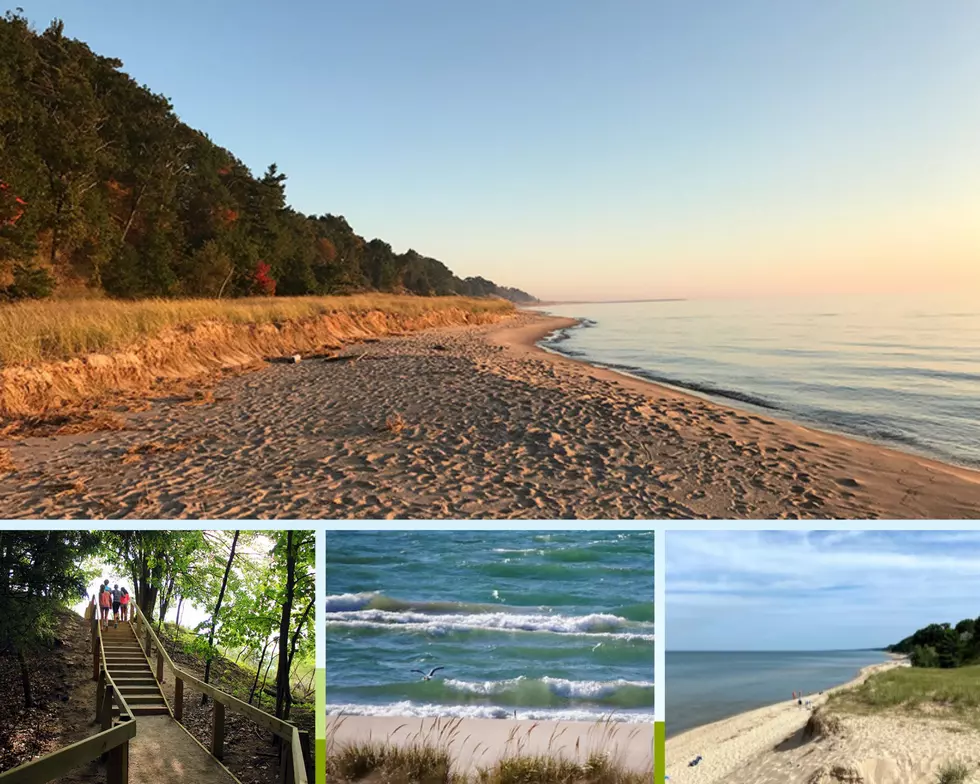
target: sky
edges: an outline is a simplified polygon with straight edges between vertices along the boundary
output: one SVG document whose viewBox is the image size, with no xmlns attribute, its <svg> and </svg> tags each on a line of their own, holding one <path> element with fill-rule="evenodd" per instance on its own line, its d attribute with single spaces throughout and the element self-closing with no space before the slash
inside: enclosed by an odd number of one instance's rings
<svg viewBox="0 0 980 784">
<path fill-rule="evenodd" d="M 967 0 L 927 3 L 916 0 L 825 0 L 819 3 L 627 0 L 612 3 L 427 0 L 326 3 L 301 0 L 275 6 L 253 0 L 150 3 L 18 1 L 39 28 L 60 16 L 69 34 L 116 58 L 136 80 L 169 97 L 181 118 L 229 149 L 259 174 L 273 161 L 288 175 L 287 198 L 301 212 L 343 214 L 359 233 L 440 259 L 461 276 L 480 274 L 547 299 L 613 299 L 939 290 L 980 283 L 980 106 L 980 3 Z"/>
<path fill-rule="evenodd" d="M 744 651 L 835 650 L 879 648 L 898 642 L 929 623 L 955 622 L 980 616 L 980 531 L 941 532 L 937 531 L 866 532 L 858 531 L 718 531 L 686 532 L 671 531 L 666 534 L 666 639 L 668 651 Z"/>
</svg>

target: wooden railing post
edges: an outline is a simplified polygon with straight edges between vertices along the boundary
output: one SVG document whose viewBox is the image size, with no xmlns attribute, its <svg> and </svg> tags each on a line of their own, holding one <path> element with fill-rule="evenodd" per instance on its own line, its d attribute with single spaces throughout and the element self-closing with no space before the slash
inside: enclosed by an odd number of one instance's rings
<svg viewBox="0 0 980 784">
<path fill-rule="evenodd" d="M 175 676 L 174 695 L 174 718 L 178 721 L 182 720 L 183 710 L 183 680 L 179 677 Z"/>
<path fill-rule="evenodd" d="M 214 700 L 213 703 L 213 728 L 211 753 L 216 759 L 221 760 L 223 756 L 224 724 L 225 708 L 224 704 Z"/>
<path fill-rule="evenodd" d="M 281 744 L 280 751 L 280 784 L 292 784 L 293 778 L 291 744 L 285 741 Z"/>
<path fill-rule="evenodd" d="M 97 680 L 100 676 L 101 668 L 99 645 L 98 631 L 94 630 L 92 642 L 93 674 L 93 680 Z"/>
<path fill-rule="evenodd" d="M 163 652 L 158 647 L 157 656 L 157 661 L 156 676 L 159 683 L 164 684 L 164 663 Z"/>
<path fill-rule="evenodd" d="M 305 766 L 310 770 L 313 766 L 313 759 L 311 753 L 311 746 L 308 732 L 304 730 L 299 730 L 299 735 Z"/>
<path fill-rule="evenodd" d="M 102 711 L 102 707 L 106 682 L 105 672 L 100 669 L 98 679 L 96 696 L 95 719 L 97 721 L 101 721 Z"/>
<path fill-rule="evenodd" d="M 102 710 L 100 718 L 101 730 L 107 730 L 111 728 L 112 724 L 112 714 L 114 698 L 114 691 L 113 684 L 107 680 L 103 693 Z"/>
<path fill-rule="evenodd" d="M 126 742 L 110 750 L 108 758 L 107 771 L 107 784 L 128 784 L 129 779 L 128 772 L 129 742 Z"/>
</svg>

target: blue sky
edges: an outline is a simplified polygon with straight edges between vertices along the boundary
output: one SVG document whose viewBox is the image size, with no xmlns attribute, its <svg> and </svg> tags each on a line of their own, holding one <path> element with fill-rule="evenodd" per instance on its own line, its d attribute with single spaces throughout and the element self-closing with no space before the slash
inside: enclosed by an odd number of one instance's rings
<svg viewBox="0 0 980 784">
<path fill-rule="evenodd" d="M 689 532 L 671 531 L 666 534 L 667 646 L 669 650 L 825 650 L 881 647 L 898 641 L 925 624 L 980 617 L 980 531 L 863 532 L 859 531 L 791 532 L 717 531 Z"/>
<path fill-rule="evenodd" d="M 825 0 L 819 3 L 748 0 L 689 3 L 646 0 L 462 3 L 455 0 L 260 3 L 255 0 L 148 3 L 20 2 L 40 28 L 55 16 L 99 53 L 118 56 L 131 76 L 171 98 L 179 115 L 260 171 L 274 160 L 288 176 L 288 198 L 302 212 L 344 214 L 359 233 L 440 258 L 461 275 L 482 274 L 548 298 L 690 296 L 908 290 L 959 285 L 979 279 L 980 103 L 973 99 L 980 76 L 980 4 L 967 0 L 927 3 L 916 0 Z"/>
</svg>

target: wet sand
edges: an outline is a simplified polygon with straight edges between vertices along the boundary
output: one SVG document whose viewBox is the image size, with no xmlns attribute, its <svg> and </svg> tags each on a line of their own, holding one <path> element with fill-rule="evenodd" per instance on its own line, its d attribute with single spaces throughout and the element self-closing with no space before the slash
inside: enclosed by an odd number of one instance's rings
<svg viewBox="0 0 980 784">
<path fill-rule="evenodd" d="M 222 382 L 213 389 L 215 402 L 192 406 L 176 400 L 155 400 L 147 412 L 127 414 L 127 430 L 1 442 L 20 470 L 0 476 L 0 517 L 17 518 L 504 518 L 980 518 L 980 473 L 742 411 L 539 350 L 534 341 L 570 321 L 523 312 L 497 325 L 437 329 L 344 348 L 351 361 L 304 360 L 298 364 L 275 364 Z"/>
<path fill-rule="evenodd" d="M 427 719 L 400 717 L 347 716 L 343 717 L 328 717 L 326 733 L 327 755 L 346 744 L 373 742 L 407 746 L 420 742 L 448 748 L 458 771 L 473 773 L 480 767 L 491 767 L 498 759 L 519 754 L 531 756 L 540 754 L 559 756 L 584 764 L 592 753 L 608 754 L 610 758 L 629 770 L 644 772 L 653 769 L 653 724 L 529 721 L 501 719 Z"/>
<path fill-rule="evenodd" d="M 980 730 L 936 716 L 904 712 L 862 716 L 837 713 L 843 729 L 832 737 L 805 739 L 801 734 L 811 712 L 788 701 L 776 705 L 754 710 L 668 738 L 666 745 L 666 770 L 673 784 L 720 784 L 727 781 L 742 784 L 837 784 L 841 782 L 863 782 L 867 784 L 935 784 L 941 765 L 959 761 L 975 771 L 980 765 Z M 901 665 L 901 661 L 866 667 L 858 678 L 827 693 L 856 686 L 875 672 Z M 808 696 L 815 707 L 825 704 L 827 694 Z M 687 764 L 700 754 L 704 758 L 696 767 Z"/>
</svg>

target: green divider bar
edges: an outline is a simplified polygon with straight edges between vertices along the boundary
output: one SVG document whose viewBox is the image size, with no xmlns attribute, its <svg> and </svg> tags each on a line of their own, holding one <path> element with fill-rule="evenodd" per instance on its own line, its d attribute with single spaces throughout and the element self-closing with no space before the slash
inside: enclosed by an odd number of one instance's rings
<svg viewBox="0 0 980 784">
<path fill-rule="evenodd" d="M 654 722 L 654 781 L 658 784 L 662 784 L 665 780 L 665 722 Z"/>
<path fill-rule="evenodd" d="M 326 784 L 326 747 L 325 730 L 326 720 L 325 669 L 317 667 L 315 675 L 316 680 L 315 699 L 315 784 Z"/>
</svg>

